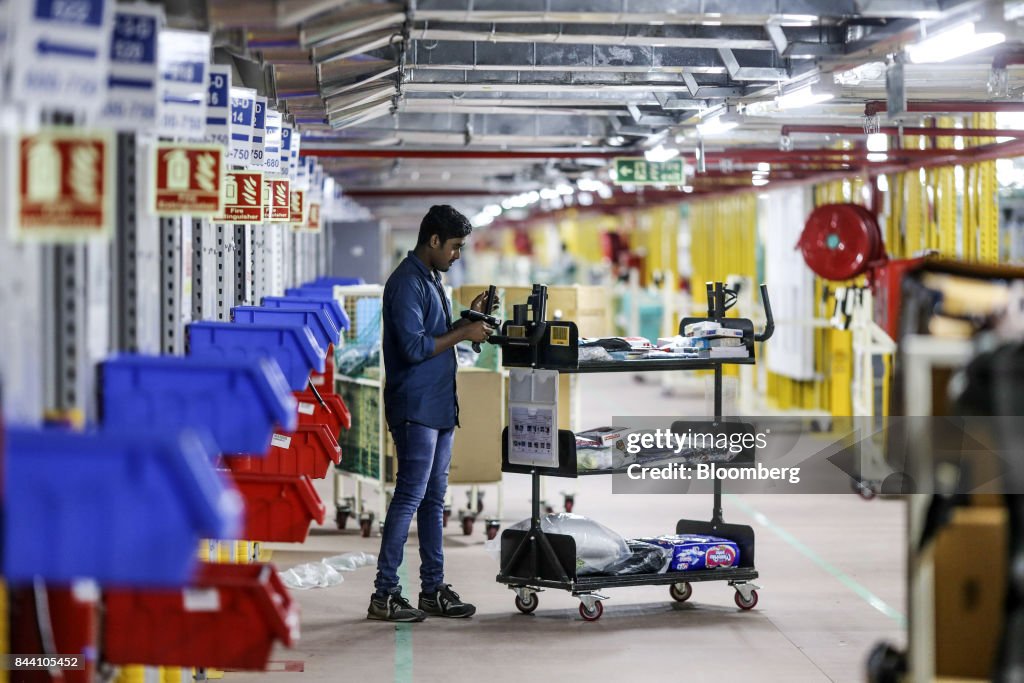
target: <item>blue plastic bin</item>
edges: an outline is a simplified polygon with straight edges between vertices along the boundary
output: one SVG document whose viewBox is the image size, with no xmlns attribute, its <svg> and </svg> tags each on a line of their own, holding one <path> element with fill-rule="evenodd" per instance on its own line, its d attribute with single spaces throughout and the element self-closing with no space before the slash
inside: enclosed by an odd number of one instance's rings
<svg viewBox="0 0 1024 683">
<path fill-rule="evenodd" d="M 364 278 L 352 277 L 341 277 L 321 276 L 311 282 L 306 284 L 321 286 L 348 286 L 361 285 L 365 284 Z"/>
<path fill-rule="evenodd" d="M 261 301 L 261 305 L 265 307 L 296 308 L 312 305 L 318 306 L 326 310 L 334 325 L 339 330 L 338 339 L 335 344 L 340 343 L 341 331 L 349 328 L 349 319 L 339 302 L 332 297 L 314 296 L 294 296 L 274 297 L 266 296 Z"/>
<path fill-rule="evenodd" d="M 231 309 L 232 321 L 236 323 L 253 323 L 279 325 L 303 325 L 309 328 L 325 356 L 329 346 L 340 342 L 341 333 L 326 310 L 318 304 L 307 304 L 301 307 L 247 306 L 238 306 Z"/>
<path fill-rule="evenodd" d="M 4 522 L 4 577 L 11 582 L 28 581 L 37 576 L 49 583 L 66 583 L 78 578 L 94 578 L 104 586 L 183 586 L 190 581 L 197 563 L 196 549 L 201 538 L 235 538 L 243 526 L 242 500 L 210 465 L 212 445 L 190 430 L 169 433 L 112 431 L 81 433 L 57 429 L 13 428 L 6 433 L 4 488 L 6 514 Z"/>
<path fill-rule="evenodd" d="M 234 323 L 204 321 L 192 323 L 188 326 L 190 356 L 217 359 L 273 359 L 281 369 L 292 392 L 306 389 L 311 370 L 324 372 L 326 350 L 320 347 L 309 328 L 302 324 L 274 324 L 239 322 Z"/>
<path fill-rule="evenodd" d="M 219 453 L 266 454 L 276 425 L 288 433 L 297 428 L 297 402 L 277 363 L 268 358 L 248 359 L 238 357 L 152 356 L 126 354 L 113 357 L 101 364 L 101 384 L 104 427 L 108 429 L 145 428 L 157 433 L 173 432 L 182 429 L 204 429 L 212 436 Z"/>
</svg>

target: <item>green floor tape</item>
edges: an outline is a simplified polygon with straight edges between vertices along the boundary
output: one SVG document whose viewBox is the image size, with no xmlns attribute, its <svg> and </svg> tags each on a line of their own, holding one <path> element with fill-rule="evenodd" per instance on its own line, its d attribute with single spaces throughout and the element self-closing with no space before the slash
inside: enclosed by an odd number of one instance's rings
<svg viewBox="0 0 1024 683">
<path fill-rule="evenodd" d="M 413 679 L 413 655 L 412 632 L 413 625 L 408 623 L 398 623 L 395 627 L 394 683 L 410 683 Z M 411 595 L 408 580 L 407 566 L 404 559 L 398 570 L 399 580 L 407 595 Z"/>
<path fill-rule="evenodd" d="M 902 627 L 906 628 L 906 616 L 891 606 L 841 570 L 829 563 L 787 531 L 769 520 L 765 515 L 733 495 L 725 494 L 725 498 L 738 507 L 760 524 L 771 531 L 815 564 L 842 583 L 859 597 L 866 601 L 869 605 L 895 621 Z"/>
</svg>

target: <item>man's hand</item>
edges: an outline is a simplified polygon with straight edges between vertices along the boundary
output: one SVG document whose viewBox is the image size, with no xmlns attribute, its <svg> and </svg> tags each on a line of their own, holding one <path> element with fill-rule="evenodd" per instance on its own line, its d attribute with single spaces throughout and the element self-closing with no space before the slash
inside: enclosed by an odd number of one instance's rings
<svg viewBox="0 0 1024 683">
<path fill-rule="evenodd" d="M 500 297 L 496 296 L 491 311 L 483 311 L 486 302 L 487 294 L 486 292 L 482 292 L 473 299 L 470 308 L 473 310 L 488 314 L 497 309 L 500 303 Z"/>
<path fill-rule="evenodd" d="M 489 337 L 495 331 L 483 321 L 476 321 L 460 327 L 459 330 L 462 333 L 464 340 L 479 343 L 486 342 Z"/>
</svg>

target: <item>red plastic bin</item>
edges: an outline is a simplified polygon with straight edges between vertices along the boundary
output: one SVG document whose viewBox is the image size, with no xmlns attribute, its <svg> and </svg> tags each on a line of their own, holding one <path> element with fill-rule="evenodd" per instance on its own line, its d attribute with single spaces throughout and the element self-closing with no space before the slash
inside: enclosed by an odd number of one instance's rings
<svg viewBox="0 0 1024 683">
<path fill-rule="evenodd" d="M 48 622 L 39 618 L 37 611 L 37 598 L 33 586 L 15 585 L 9 586 L 10 653 L 46 653 L 40 638 L 41 624 L 48 624 L 52 629 L 56 652 L 63 656 L 76 655 L 84 667 L 80 669 L 62 670 L 63 683 L 89 683 L 95 679 L 99 627 L 98 586 L 84 582 L 76 586 L 47 586 L 44 591 L 48 613 Z M 48 670 L 17 671 L 10 679 L 19 683 L 48 683 L 52 680 Z"/>
<path fill-rule="evenodd" d="M 351 413 L 341 397 L 335 394 L 320 394 L 325 405 L 321 405 L 314 394 L 308 391 L 294 393 L 299 404 L 298 409 L 299 424 L 325 424 L 330 428 L 332 434 L 339 435 L 342 429 L 347 430 L 351 428 Z"/>
<path fill-rule="evenodd" d="M 339 464 L 342 450 L 326 425 L 317 425 L 300 425 L 298 431 L 286 436 L 289 440 L 288 447 L 272 446 L 264 457 L 237 456 L 225 457 L 225 463 L 232 471 L 284 475 L 304 475 L 316 479 L 322 479 L 326 477 L 331 464 Z"/>
<path fill-rule="evenodd" d="M 299 638 L 299 610 L 271 564 L 221 564 L 201 563 L 194 584 L 189 588 L 173 590 L 114 590 L 105 592 L 106 611 L 103 660 L 115 664 L 141 664 L 157 666 L 212 667 L 264 671 L 275 639 L 290 647 Z"/>
<path fill-rule="evenodd" d="M 325 370 L 323 373 L 311 372 L 309 381 L 322 395 L 327 394 L 335 394 L 335 374 L 334 351 L 334 346 L 330 344 L 325 361 Z"/>
<path fill-rule="evenodd" d="M 325 507 L 315 490 L 309 478 L 303 475 L 277 475 L 241 472 L 231 474 L 243 499 L 245 510 L 245 524 L 242 538 L 247 540 L 285 542 L 303 542 L 307 537 L 310 523 L 314 520 L 321 524 L 325 521 Z"/>
</svg>

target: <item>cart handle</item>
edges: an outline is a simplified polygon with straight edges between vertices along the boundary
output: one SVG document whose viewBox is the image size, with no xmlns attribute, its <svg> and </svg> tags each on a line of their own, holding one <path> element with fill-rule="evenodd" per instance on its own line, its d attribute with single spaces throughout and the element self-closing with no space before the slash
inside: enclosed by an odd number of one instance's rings
<svg viewBox="0 0 1024 683">
<path fill-rule="evenodd" d="M 775 327 L 767 286 L 763 282 L 760 286 L 761 297 L 766 319 L 765 326 L 763 332 L 754 335 L 754 340 L 758 342 L 767 341 L 773 335 Z"/>
</svg>

